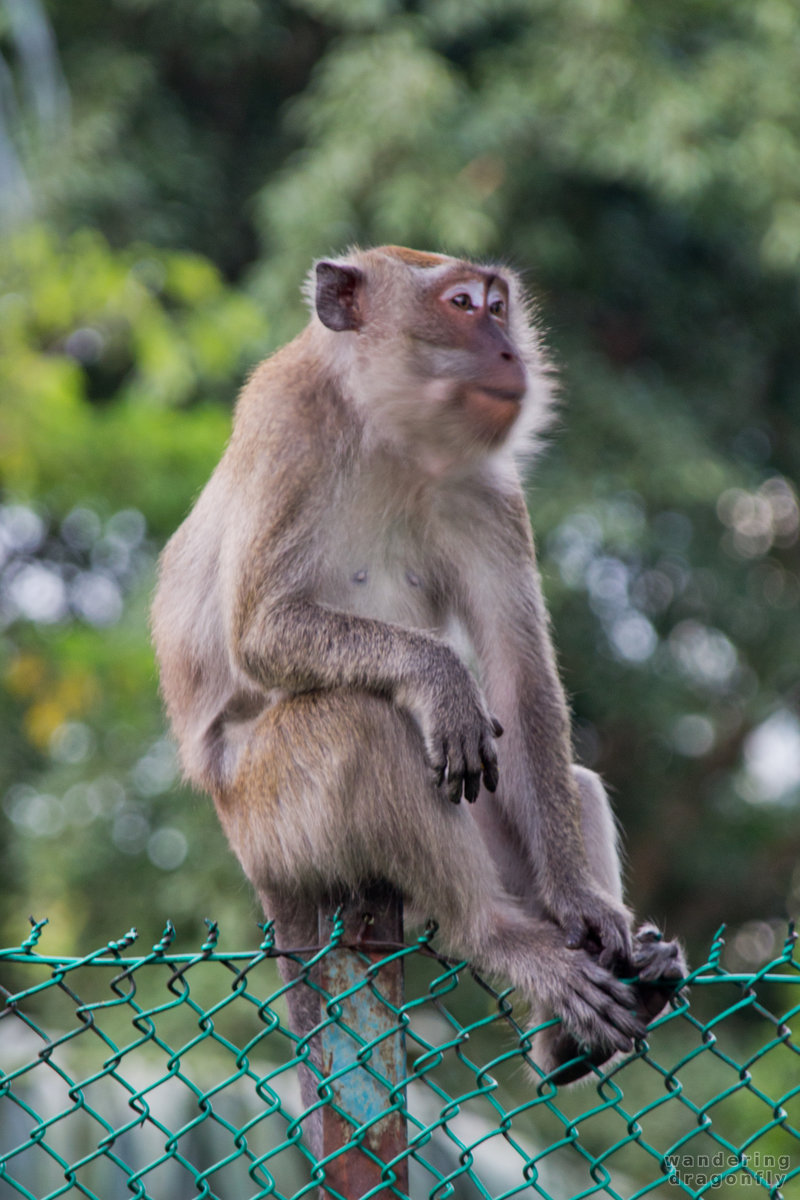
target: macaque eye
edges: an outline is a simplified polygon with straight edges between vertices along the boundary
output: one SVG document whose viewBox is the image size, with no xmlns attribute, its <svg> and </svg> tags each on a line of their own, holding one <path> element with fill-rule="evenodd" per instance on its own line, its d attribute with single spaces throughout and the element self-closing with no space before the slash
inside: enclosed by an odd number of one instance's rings
<svg viewBox="0 0 800 1200">
<path fill-rule="evenodd" d="M 497 317 L 501 317 L 505 316 L 506 306 L 504 300 L 500 299 L 496 299 L 489 304 L 489 311 L 492 316 Z"/>
<path fill-rule="evenodd" d="M 462 292 L 451 297 L 451 303 L 462 310 L 467 310 L 473 307 L 471 298 L 468 293 Z"/>
</svg>

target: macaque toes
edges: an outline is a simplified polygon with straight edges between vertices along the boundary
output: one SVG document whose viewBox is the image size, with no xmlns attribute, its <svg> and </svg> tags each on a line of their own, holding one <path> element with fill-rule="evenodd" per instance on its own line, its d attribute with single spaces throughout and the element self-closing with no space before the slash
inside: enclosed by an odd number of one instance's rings
<svg viewBox="0 0 800 1200">
<path fill-rule="evenodd" d="M 575 1078 L 639 1039 L 685 970 L 680 949 L 649 925 L 635 933 L 622 894 L 614 820 L 600 779 L 572 763 L 569 716 L 556 665 L 517 465 L 548 420 L 549 371 L 518 279 L 506 269 L 386 245 L 317 263 L 309 287 L 313 315 L 301 334 L 258 367 L 240 395 L 229 445 L 203 493 L 164 551 L 152 618 L 163 692 L 187 777 L 213 795 L 223 829 L 287 948 L 317 943 L 317 904 L 329 894 L 384 879 L 403 894 L 408 912 L 437 921 L 445 950 L 514 985 L 538 1019 L 561 1017 L 538 1037 L 534 1054 L 559 1083 Z M 293 1021 L 305 1031 L 319 1020 L 311 988 L 290 991 Z"/>
</svg>

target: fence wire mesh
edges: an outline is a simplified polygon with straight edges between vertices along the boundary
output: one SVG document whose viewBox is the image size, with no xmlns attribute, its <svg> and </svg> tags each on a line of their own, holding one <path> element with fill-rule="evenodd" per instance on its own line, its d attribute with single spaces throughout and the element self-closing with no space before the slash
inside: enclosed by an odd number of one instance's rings
<svg viewBox="0 0 800 1200">
<path fill-rule="evenodd" d="M 352 1043 L 353 1053 L 340 1073 L 356 1072 L 382 1092 L 384 1112 L 402 1112 L 407 1123 L 408 1190 L 399 1188 L 398 1160 L 385 1164 L 381 1184 L 367 1195 L 401 1197 L 581 1200 L 585 1197 L 704 1196 L 742 1190 L 774 1198 L 800 1195 L 800 1052 L 791 1027 L 800 1009 L 800 967 L 791 930 L 779 956 L 751 974 L 732 974 L 722 966 L 723 937 L 715 938 L 709 956 L 631 1056 L 593 1073 L 585 1086 L 558 1090 L 530 1058 L 531 1033 L 515 1021 L 510 992 L 496 992 L 469 971 L 432 951 L 430 934 L 367 959 L 348 1000 L 320 989 L 322 1024 L 334 1027 Z M 334 920 L 329 941 L 302 958 L 306 973 L 291 985 L 281 981 L 271 926 L 253 952 L 221 951 L 215 925 L 197 953 L 176 953 L 171 925 L 151 952 L 133 957 L 135 931 L 79 959 L 43 953 L 40 922 L 22 944 L 0 954 L 0 1199 L 54 1200 L 58 1197 L 239 1200 L 299 1200 L 323 1187 L 332 1157 L 315 1159 L 304 1136 L 311 1113 L 301 1105 L 296 1068 L 308 1060 L 308 1042 L 288 1029 L 284 997 L 290 986 L 309 986 L 311 966 L 341 952 L 342 929 Z M 358 1018 L 360 990 L 385 1007 L 389 1023 L 376 1039 Z M 389 1037 L 403 1038 L 405 1077 L 386 1079 L 378 1049 Z M 405 999 L 394 1005 L 382 992 L 382 973 L 400 959 L 406 971 Z M 336 1091 L 320 1076 L 316 1109 L 337 1104 Z M 350 1126 L 349 1145 L 364 1146 L 366 1128 L 341 1109 Z"/>
</svg>

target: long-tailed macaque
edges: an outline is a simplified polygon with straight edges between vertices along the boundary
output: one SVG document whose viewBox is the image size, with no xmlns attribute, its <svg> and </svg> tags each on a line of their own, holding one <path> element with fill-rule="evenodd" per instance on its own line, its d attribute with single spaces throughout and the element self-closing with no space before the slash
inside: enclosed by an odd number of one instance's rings
<svg viewBox="0 0 800 1200">
<path fill-rule="evenodd" d="M 538 1055 L 560 1082 L 590 1069 L 587 1060 L 569 1065 L 583 1047 L 597 1064 L 644 1034 L 648 1017 L 665 1005 L 669 989 L 646 981 L 681 978 L 680 948 L 649 927 L 635 935 L 623 900 L 613 815 L 599 778 L 571 762 L 570 721 L 555 662 L 516 461 L 546 421 L 550 401 L 549 370 L 518 279 L 507 269 L 387 245 L 316 264 L 311 283 L 313 314 L 303 333 L 257 368 L 239 398 L 231 440 L 210 481 L 163 554 L 152 620 L 163 691 L 187 777 L 211 793 L 229 841 L 278 929 L 280 946 L 306 946 L 317 942 L 317 905 L 322 897 L 381 879 L 399 890 L 414 913 L 437 920 L 446 950 L 512 982 L 540 1014 L 560 1015 L 538 1046 Z M 292 994 L 296 1023 L 315 1019 Z"/>
</svg>

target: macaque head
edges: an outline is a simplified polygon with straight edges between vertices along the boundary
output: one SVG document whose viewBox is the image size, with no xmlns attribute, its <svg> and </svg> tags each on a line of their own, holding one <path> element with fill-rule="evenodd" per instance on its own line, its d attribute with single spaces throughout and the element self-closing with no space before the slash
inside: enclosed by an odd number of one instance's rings
<svg viewBox="0 0 800 1200">
<path fill-rule="evenodd" d="M 350 388 L 371 413 L 384 412 L 382 419 L 396 433 L 431 444 L 444 443 L 460 454 L 491 449 L 503 444 L 520 417 L 531 390 L 532 377 L 541 373 L 536 344 L 517 278 L 507 270 L 439 255 L 388 246 L 316 263 L 314 300 L 317 317 L 327 329 L 344 336 L 341 362 L 348 362 Z"/>
</svg>

